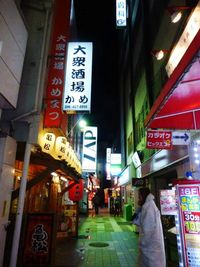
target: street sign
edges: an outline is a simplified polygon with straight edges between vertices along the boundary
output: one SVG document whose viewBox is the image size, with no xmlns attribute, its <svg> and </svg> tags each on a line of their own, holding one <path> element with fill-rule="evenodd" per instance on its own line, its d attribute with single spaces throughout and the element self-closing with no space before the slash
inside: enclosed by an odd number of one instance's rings
<svg viewBox="0 0 200 267">
<path fill-rule="evenodd" d="M 190 142 L 190 133 L 185 131 L 186 132 L 182 131 L 175 131 L 177 132 L 172 132 L 172 144 L 175 145 L 188 145 Z"/>
</svg>

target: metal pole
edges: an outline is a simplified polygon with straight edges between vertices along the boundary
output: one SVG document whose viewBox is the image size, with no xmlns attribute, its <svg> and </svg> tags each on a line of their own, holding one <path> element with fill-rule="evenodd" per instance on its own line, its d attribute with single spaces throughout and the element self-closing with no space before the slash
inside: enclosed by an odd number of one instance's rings
<svg viewBox="0 0 200 267">
<path fill-rule="evenodd" d="M 30 157 L 31 153 L 31 147 L 32 145 L 28 143 L 26 143 L 25 153 L 24 160 L 23 171 L 22 175 L 20 188 L 19 195 L 18 206 L 17 210 L 15 226 L 14 231 L 12 246 L 11 254 L 10 267 L 16 267 L 17 265 L 18 250 L 19 246 L 20 237 L 21 229 L 23 214 L 24 204 L 26 193 L 26 189 L 28 173 Z"/>
</svg>

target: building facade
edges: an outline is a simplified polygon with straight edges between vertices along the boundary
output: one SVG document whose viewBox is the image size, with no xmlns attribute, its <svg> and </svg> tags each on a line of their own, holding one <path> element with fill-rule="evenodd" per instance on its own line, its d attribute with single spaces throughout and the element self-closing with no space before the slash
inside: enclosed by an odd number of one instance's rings
<svg viewBox="0 0 200 267">
<path fill-rule="evenodd" d="M 170 189 L 174 180 L 186 178 L 188 172 L 192 172 L 195 179 L 199 178 L 199 169 L 192 164 L 193 159 L 191 156 L 191 143 L 197 139 L 199 128 L 198 124 L 194 126 L 193 119 L 185 114 L 195 113 L 199 106 L 194 99 L 195 93 L 191 88 L 198 87 L 197 83 L 191 87 L 190 82 L 198 80 L 196 73 L 199 68 L 197 61 L 198 61 L 199 39 L 199 23 L 194 22 L 193 18 L 198 14 L 199 1 L 155 1 L 127 1 L 128 11 L 127 26 L 123 28 L 119 29 L 119 42 L 121 42 L 119 54 L 119 71 L 120 75 L 119 84 L 121 95 L 121 142 L 124 170 L 128 169 L 129 175 L 128 182 L 122 186 L 127 189 L 125 195 L 125 203 L 132 204 L 133 211 L 137 205 L 137 187 L 143 185 L 149 186 L 156 198 L 156 203 L 160 208 L 160 189 Z M 185 143 L 175 143 L 171 149 L 164 149 L 156 147 L 147 148 L 147 141 L 148 131 L 160 131 L 168 130 L 177 134 L 185 135 L 185 131 L 190 130 L 191 138 L 191 142 Z M 170 266 L 177 266 L 178 258 L 178 254 L 176 246 L 176 238 L 169 236 L 166 234 L 170 249 L 167 255 Z M 176 23 L 172 23 L 171 19 L 172 11 L 182 11 L 182 18 Z M 166 231 L 175 224 L 163 215 L 163 224 Z M 184 81 L 188 88 L 182 88 L 181 93 L 178 89 Z M 163 59 L 158 57 L 162 49 Z M 139 177 L 143 182 L 135 183 Z M 187 104 L 191 97 L 190 108 Z M 172 250 L 177 252 L 171 257 Z M 192 32 L 195 27 L 195 32 L 192 36 Z M 175 52 L 182 50 L 180 54 Z M 194 77 L 188 80 L 188 76 Z M 181 102 L 181 107 L 177 105 Z M 189 96 L 188 100 L 184 97 Z"/>
<path fill-rule="evenodd" d="M 68 208 L 77 213 L 67 192 L 71 192 L 72 200 L 74 192 L 73 185 L 79 184 L 81 176 L 80 152 L 80 135 L 76 126 L 80 115 L 63 113 L 59 106 L 59 116 L 55 116 L 59 121 L 57 125 L 47 124 L 48 100 L 57 103 L 62 100 L 61 87 L 56 91 L 51 89 L 51 99 L 48 95 L 48 84 L 52 70 L 57 65 L 57 74 L 60 78 L 55 81 L 61 81 L 66 62 L 66 54 L 67 42 L 76 40 L 76 33 L 73 6 L 73 1 L 67 1 L 11 0 L 2 0 L 0 4 L 0 29 L 1 33 L 0 50 L 0 62 L 1 66 L 0 77 L 1 84 L 0 93 L 0 108 L 1 112 L 0 125 L 0 147 L 1 153 L 0 160 L 1 164 L 0 185 L 0 201 L 1 213 L 0 224 L 1 228 L 0 237 L 2 241 L 0 247 L 0 266 L 8 266 L 11 258 L 11 266 L 16 266 L 16 260 L 20 264 L 28 258 L 24 251 L 18 255 L 18 248 L 21 252 L 25 240 L 24 232 L 27 225 L 27 214 L 46 214 L 51 217 L 56 230 L 52 237 L 52 241 L 58 232 L 67 232 L 66 216 Z M 59 23 L 64 33 L 62 38 L 56 27 L 58 23 L 58 11 L 65 16 Z M 58 56 L 58 51 L 53 50 L 53 46 L 62 50 Z M 55 39 L 62 39 L 63 43 L 55 43 Z M 76 234 L 76 229 L 69 229 L 70 233 Z M 51 254 L 47 260 L 52 265 Z M 59 11 L 65 6 L 64 11 Z M 60 99 L 55 97 L 59 95 Z"/>
</svg>

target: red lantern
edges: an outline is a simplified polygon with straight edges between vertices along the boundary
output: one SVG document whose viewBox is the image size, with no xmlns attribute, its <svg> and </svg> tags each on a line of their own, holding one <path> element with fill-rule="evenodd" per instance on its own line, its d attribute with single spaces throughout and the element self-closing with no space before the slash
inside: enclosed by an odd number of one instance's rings
<svg viewBox="0 0 200 267">
<path fill-rule="evenodd" d="M 69 199 L 75 202 L 78 201 L 80 201 L 83 197 L 83 188 L 84 190 L 83 180 L 81 179 L 80 178 L 79 183 L 77 183 L 70 189 L 69 190 Z M 70 181 L 69 184 L 69 186 L 74 183 L 74 181 Z"/>
</svg>

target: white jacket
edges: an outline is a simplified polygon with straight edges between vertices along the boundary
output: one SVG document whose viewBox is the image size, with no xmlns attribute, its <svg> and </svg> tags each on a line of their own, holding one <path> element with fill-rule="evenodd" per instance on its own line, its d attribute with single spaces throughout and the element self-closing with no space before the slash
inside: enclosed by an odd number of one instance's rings
<svg viewBox="0 0 200 267">
<path fill-rule="evenodd" d="M 139 267 L 166 267 L 166 261 L 164 245 L 163 233 L 161 221 L 160 217 L 160 213 L 154 201 L 154 196 L 150 193 L 147 197 L 145 202 L 142 208 L 140 220 L 139 235 Z"/>
</svg>

